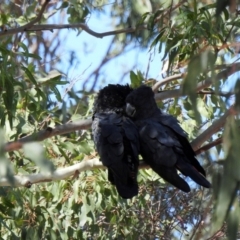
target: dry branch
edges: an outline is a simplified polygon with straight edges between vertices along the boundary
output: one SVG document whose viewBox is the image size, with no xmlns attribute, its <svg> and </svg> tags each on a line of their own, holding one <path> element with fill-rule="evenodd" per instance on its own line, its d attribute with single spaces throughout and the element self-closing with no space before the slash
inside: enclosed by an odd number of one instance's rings
<svg viewBox="0 0 240 240">
<path fill-rule="evenodd" d="M 227 66 L 226 69 L 223 70 L 216 75 L 215 80 L 218 81 L 222 79 L 226 79 L 227 78 L 238 71 L 240 71 L 240 63 L 238 62 Z M 170 98 L 175 98 L 180 97 L 186 95 L 184 94 L 183 93 L 181 88 L 179 89 L 177 89 L 165 91 L 155 94 L 155 98 L 157 101 L 164 100 Z M 207 79 L 197 84 L 196 89 L 196 91 L 197 93 L 202 91 L 203 89 L 207 88 L 212 85 L 213 82 L 211 78 L 207 78 Z M 168 82 L 176 79 L 174 77 L 173 79 L 170 78 L 170 80 Z M 159 83 L 160 85 L 161 87 L 161 83 Z M 155 86 L 157 84 L 156 82 Z"/>
<path fill-rule="evenodd" d="M 231 110 L 233 110 L 233 107 L 231 107 L 231 108 L 227 110 L 223 116 L 222 116 L 217 120 L 208 128 L 201 134 L 195 139 L 191 142 L 191 144 L 194 150 L 197 151 L 205 141 L 207 141 L 211 136 L 217 132 L 224 126 L 228 116 L 235 113 Z"/>
<path fill-rule="evenodd" d="M 222 143 L 222 137 L 220 137 L 218 138 L 212 142 L 205 145 L 201 147 L 195 151 L 196 155 L 198 155 L 202 153 L 203 152 L 205 152 L 211 148 L 216 146 Z"/>
<path fill-rule="evenodd" d="M 157 84 L 156 82 L 152 88 L 153 92 L 156 93 L 160 87 L 172 81 L 182 78 L 184 75 L 185 74 L 177 74 L 172 76 L 171 76 L 164 79 L 160 81 L 157 82 Z"/>
<path fill-rule="evenodd" d="M 14 187 L 29 187 L 33 184 L 44 182 L 48 182 L 66 179 L 70 177 L 71 176 L 75 176 L 77 172 L 78 174 L 83 171 L 90 169 L 103 167 L 102 163 L 100 162 L 98 158 L 93 158 L 95 159 L 86 160 L 68 167 L 62 168 L 56 170 L 51 174 L 49 173 L 48 175 L 40 173 L 35 174 L 23 175 L 17 175 L 13 176 L 14 180 Z M 12 183 L 6 178 L 0 178 L 0 186 L 12 186 Z"/>
<path fill-rule="evenodd" d="M 235 94 L 234 92 L 223 92 L 219 91 L 221 92 L 210 91 L 206 91 L 202 90 L 204 91 L 200 91 L 196 93 L 205 95 L 209 94 L 210 95 L 217 95 L 219 96 L 228 98 Z"/>
<path fill-rule="evenodd" d="M 83 171 L 95 169 L 95 168 L 100 169 L 100 168 L 104 169 L 106 167 L 104 166 L 103 166 L 101 161 L 97 158 L 93 158 L 93 159 L 84 160 L 78 163 L 68 167 L 56 169 L 53 173 L 44 174 L 42 173 L 38 173 L 26 175 L 17 175 L 13 176 L 14 186 L 10 180 L 6 177 L 0 178 L 0 186 L 4 186 L 23 187 L 30 187 L 34 184 L 45 182 L 57 181 L 66 179 L 72 176 L 75 177 L 79 175 L 79 173 L 83 172 Z M 143 161 L 140 161 L 140 165 L 139 167 L 140 169 L 144 168 L 148 168 L 150 166 L 146 165 Z"/>
<path fill-rule="evenodd" d="M 29 23 L 21 27 L 13 29 L 10 29 L 0 33 L 0 37 L 3 36 L 13 35 L 21 32 L 38 31 L 45 31 L 47 30 L 53 32 L 53 30 L 58 29 L 81 29 L 91 35 L 98 38 L 102 38 L 108 36 L 116 35 L 124 33 L 133 33 L 139 30 L 144 30 L 148 29 L 144 26 L 139 26 L 135 28 L 129 28 L 111 31 L 99 33 L 94 31 L 87 26 L 87 25 L 83 23 L 69 24 L 46 24 L 32 25 L 32 21 L 30 26 L 27 25 L 31 23 Z"/>
<path fill-rule="evenodd" d="M 164 100 L 170 98 L 175 98 L 179 97 L 184 96 L 182 89 L 180 88 L 181 89 L 177 89 L 165 91 L 155 94 L 155 98 L 157 101 Z M 197 92 L 198 92 L 208 87 L 212 84 L 212 80 L 209 78 L 197 84 L 196 91 Z"/>
<path fill-rule="evenodd" d="M 23 145 L 23 144 L 36 141 L 43 141 L 43 140 L 51 137 L 68 133 L 75 131 L 87 129 L 91 128 L 90 127 L 92 122 L 90 118 L 86 120 L 82 120 L 65 124 L 56 126 L 55 128 L 51 128 L 49 127 L 44 130 L 39 131 L 32 134 L 28 136 L 22 138 L 16 141 L 6 143 L 5 148 L 4 146 L 4 151 L 8 152 L 21 149 Z M 209 147 L 204 148 L 200 148 L 202 144 L 206 141 L 215 133 L 221 128 L 223 127 L 225 123 L 227 118 L 230 114 L 234 114 L 231 107 L 229 110 L 227 110 L 225 114 L 217 120 L 191 143 L 193 148 L 196 152 L 196 154 L 200 154 L 202 152 L 206 149 L 205 151 L 216 145 L 209 145 Z M 214 144 L 220 144 L 221 142 L 216 143 Z"/>
</svg>

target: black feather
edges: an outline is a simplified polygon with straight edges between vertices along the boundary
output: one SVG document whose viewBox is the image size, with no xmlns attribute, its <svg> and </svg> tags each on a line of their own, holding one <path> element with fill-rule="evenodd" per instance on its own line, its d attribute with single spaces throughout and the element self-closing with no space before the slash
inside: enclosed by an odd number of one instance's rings
<svg viewBox="0 0 240 240">
<path fill-rule="evenodd" d="M 170 183 L 183 191 L 188 192 L 190 191 L 188 184 L 178 175 L 177 170 L 186 176 L 189 176 L 194 181 L 200 185 L 208 188 L 211 186 L 205 177 L 206 173 L 195 157 L 195 154 L 187 138 L 187 135 L 180 126 L 176 118 L 168 114 L 164 113 L 158 108 L 154 98 L 154 94 L 150 87 L 145 86 L 141 86 L 130 93 L 126 99 L 126 111 L 128 114 L 134 121 L 139 130 L 140 146 L 140 152 L 143 157 L 143 160 L 157 173 L 164 179 Z"/>
<path fill-rule="evenodd" d="M 131 198 L 138 194 L 138 190 L 137 177 L 139 161 L 138 157 L 139 149 L 139 143 L 138 130 L 132 121 L 126 115 L 124 111 L 125 109 L 125 100 L 128 94 L 132 92 L 132 90 L 128 85 L 124 86 L 120 85 L 112 85 L 110 84 L 101 90 L 100 91 L 95 100 L 92 129 L 94 142 L 102 162 L 108 169 L 108 178 L 111 183 L 115 185 L 120 196 L 124 198 Z"/>
</svg>

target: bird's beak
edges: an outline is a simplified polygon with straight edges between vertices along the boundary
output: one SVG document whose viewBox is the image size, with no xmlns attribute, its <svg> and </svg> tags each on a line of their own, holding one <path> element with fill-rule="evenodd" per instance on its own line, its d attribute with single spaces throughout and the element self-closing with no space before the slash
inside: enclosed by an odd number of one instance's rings
<svg viewBox="0 0 240 240">
<path fill-rule="evenodd" d="M 127 103 L 126 106 L 126 112 L 128 116 L 133 117 L 134 117 L 134 116 L 136 112 L 136 110 L 134 106 L 133 106 L 129 103 Z"/>
</svg>

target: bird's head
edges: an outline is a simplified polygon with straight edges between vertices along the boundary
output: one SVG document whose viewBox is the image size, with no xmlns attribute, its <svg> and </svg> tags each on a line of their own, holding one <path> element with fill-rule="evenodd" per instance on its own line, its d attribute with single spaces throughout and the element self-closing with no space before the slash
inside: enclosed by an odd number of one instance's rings
<svg viewBox="0 0 240 240">
<path fill-rule="evenodd" d="M 134 90 L 128 85 L 110 84 L 109 85 L 100 90 L 95 100 L 94 107 L 94 112 L 96 111 L 109 110 L 117 111 L 123 109 L 125 106 L 125 101 L 126 97 Z"/>
<path fill-rule="evenodd" d="M 140 118 L 148 117 L 156 110 L 157 106 L 154 98 L 154 94 L 151 88 L 147 86 L 143 85 L 135 89 L 127 96 L 126 101 L 126 112 L 129 117 L 141 119 Z"/>
</svg>

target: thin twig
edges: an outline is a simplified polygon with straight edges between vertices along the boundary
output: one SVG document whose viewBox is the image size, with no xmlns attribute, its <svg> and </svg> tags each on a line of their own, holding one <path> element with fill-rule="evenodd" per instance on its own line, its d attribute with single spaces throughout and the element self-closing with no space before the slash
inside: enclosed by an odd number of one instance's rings
<svg viewBox="0 0 240 240">
<path fill-rule="evenodd" d="M 209 91 L 204 91 L 206 90 L 197 92 L 197 94 L 202 94 L 206 95 L 204 94 L 216 95 L 228 98 L 236 93 L 232 92 L 223 92 Z"/>
</svg>

